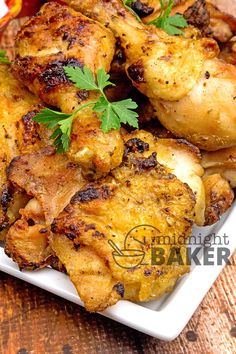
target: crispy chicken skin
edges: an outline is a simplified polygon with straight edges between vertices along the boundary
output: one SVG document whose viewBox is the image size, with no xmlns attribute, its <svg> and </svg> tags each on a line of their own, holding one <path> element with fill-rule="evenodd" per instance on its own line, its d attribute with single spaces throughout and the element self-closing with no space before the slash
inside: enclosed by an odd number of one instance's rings
<svg viewBox="0 0 236 354">
<path fill-rule="evenodd" d="M 91 68 L 94 73 L 100 68 L 104 68 L 108 72 L 110 68 L 110 64 L 113 58 L 115 49 L 115 39 L 111 31 L 100 24 L 69 8 L 52 1 L 44 5 L 38 13 L 24 24 L 17 36 L 16 41 L 16 59 L 13 65 L 13 71 L 16 77 L 21 81 L 33 92 L 49 105 L 60 108 L 64 112 L 72 112 L 77 105 L 89 99 L 88 93 L 82 90 L 77 89 L 67 78 L 64 73 L 63 66 L 83 67 L 84 66 Z"/>
<path fill-rule="evenodd" d="M 176 36 L 169 36 L 163 31 L 153 26 L 146 26 L 138 22 L 132 13 L 125 9 L 121 1 L 117 0 L 113 0 L 108 2 L 104 0 L 87 1 L 77 0 L 67 0 L 68 4 L 96 19 L 110 28 L 119 39 L 126 57 L 126 69 L 129 77 L 132 81 L 133 85 L 150 98 L 156 98 L 156 97 L 173 101 L 180 99 L 194 86 L 200 74 L 204 61 L 208 58 L 214 57 L 218 50 L 216 43 L 210 39 L 192 39 L 188 37 L 196 35 L 196 31 L 192 30 L 184 38 Z"/>
<path fill-rule="evenodd" d="M 1 200 L 0 215 L 0 227 L 3 232 L 15 219 L 21 206 L 25 205 L 28 199 L 19 190 L 16 194 L 7 181 L 6 168 L 10 162 L 15 156 L 36 150 L 48 143 L 48 133 L 32 119 L 41 106 L 41 101 L 25 89 L 23 85 L 16 80 L 12 75 L 8 65 L 0 64 L 0 99 L 1 103 L 0 134 L 1 143 L 0 152 L 0 196 Z"/>
<path fill-rule="evenodd" d="M 119 131 L 113 130 L 106 134 L 100 129 L 101 122 L 97 117 L 95 112 L 93 112 L 89 109 L 84 109 L 75 119 L 73 123 L 71 139 L 70 148 L 67 154 L 70 160 L 81 165 L 82 165 L 84 173 L 87 177 L 91 178 L 98 177 L 108 172 L 112 169 L 120 165 L 124 149 L 124 145 Z"/>
<path fill-rule="evenodd" d="M 70 271 L 72 260 L 57 251 L 54 242 L 65 242 L 65 238 L 69 239 L 68 244 L 73 244 L 79 254 L 81 247 L 85 246 L 99 257 L 101 262 L 105 262 L 106 270 L 116 282 L 120 284 L 118 291 L 124 293 L 124 298 L 139 301 L 145 301 L 154 299 L 171 290 L 178 278 L 188 271 L 183 240 L 189 237 L 194 219 L 195 198 L 190 188 L 179 180 L 167 169 L 157 162 L 158 155 L 150 149 L 148 142 L 138 139 L 129 139 L 126 143 L 126 148 L 123 164 L 118 168 L 113 170 L 110 175 L 98 181 L 84 187 L 74 195 L 71 202 L 53 222 L 51 229 L 54 234 L 52 247 L 67 270 L 75 276 L 83 271 L 84 279 L 73 280 L 79 293 L 87 308 L 91 311 L 96 311 L 105 308 L 99 292 L 105 290 L 106 282 L 100 291 L 94 291 L 92 295 L 93 299 L 89 299 L 91 292 L 81 291 L 92 284 L 86 284 L 86 276 L 91 275 L 91 271 L 95 266 L 83 264 L 77 264 Z M 168 237 L 168 244 L 163 245 L 166 256 L 170 255 L 171 249 L 182 255 L 184 265 L 177 264 L 167 265 L 167 256 L 163 265 L 152 264 L 151 257 L 151 244 L 155 242 L 155 237 Z M 146 252 L 144 264 L 136 267 L 135 258 L 123 258 L 121 267 L 113 258 L 114 254 L 109 242 L 113 241 L 120 249 L 134 249 Z M 151 229 L 138 229 L 135 237 L 131 236 L 126 237 L 133 228 L 141 225 L 151 225 Z M 107 295 L 115 283 L 108 281 Z M 141 243 L 144 232 L 146 240 Z M 156 228 L 154 235 L 152 227 Z"/>
<path fill-rule="evenodd" d="M 26 219 L 23 218 L 16 221 L 13 225 L 8 232 L 5 244 L 5 253 L 15 261 L 18 265 L 20 269 L 29 270 L 34 270 L 42 268 L 50 265 L 51 260 L 53 257 L 51 249 L 49 245 L 49 237 L 50 231 L 43 226 L 45 225 L 37 224 L 29 226 Z"/>
<path fill-rule="evenodd" d="M 68 4 L 107 25 L 119 38 L 126 57 L 126 70 L 134 86 L 148 97 L 156 110 L 158 118 L 165 127 L 179 137 L 184 138 L 201 148 L 210 151 L 236 145 L 236 99 L 236 68 L 216 58 L 219 53 L 216 42 L 208 38 L 199 38 L 199 34 L 190 27 L 185 31 L 185 36 L 169 36 L 161 30 L 153 26 L 148 26 L 138 22 L 132 14 L 124 8 L 120 0 L 105 1 L 101 0 L 92 1 L 88 0 L 67 0 Z"/>
<path fill-rule="evenodd" d="M 64 72 L 63 66 L 81 67 L 88 66 L 94 73 L 100 68 L 104 68 L 107 73 L 114 55 L 115 47 L 115 38 L 111 31 L 100 24 L 69 8 L 54 2 L 50 2 L 44 5 L 38 14 L 30 19 L 22 28 L 18 34 L 16 41 L 16 59 L 12 67 L 15 76 L 33 92 L 49 105 L 60 108 L 63 112 L 70 113 L 80 105 L 97 97 L 96 93 L 78 89 L 69 81 Z M 72 144 L 69 153 L 70 159 L 83 164 L 85 173 L 101 175 L 108 172 L 121 163 L 123 152 L 123 143 L 119 131 L 113 130 L 106 134 L 102 132 L 100 128 L 101 122 L 99 118 L 99 114 L 95 114 L 90 108 L 78 113 L 72 129 Z"/>
</svg>

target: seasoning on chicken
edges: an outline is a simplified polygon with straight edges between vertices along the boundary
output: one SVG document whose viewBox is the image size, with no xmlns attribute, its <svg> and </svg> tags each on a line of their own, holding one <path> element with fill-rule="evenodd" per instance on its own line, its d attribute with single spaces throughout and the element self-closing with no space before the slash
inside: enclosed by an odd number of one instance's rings
<svg viewBox="0 0 236 354">
<path fill-rule="evenodd" d="M 39 96 L 47 105 L 59 107 L 63 113 L 72 113 L 79 105 L 98 97 L 97 93 L 77 89 L 64 73 L 63 66 L 82 67 L 89 67 L 95 74 L 99 68 L 104 68 L 107 73 L 114 55 L 115 47 L 115 38 L 111 31 L 100 24 L 69 8 L 52 1 L 44 5 L 38 14 L 29 20 L 22 28 L 18 34 L 16 41 L 16 59 L 12 66 L 14 75 L 33 92 Z M 100 129 L 101 122 L 98 114 L 89 109 L 77 113 L 72 131 L 72 142 L 69 157 L 76 162 L 83 164 L 85 172 L 89 174 L 104 174 L 121 163 L 123 152 L 123 143 L 119 131 L 113 130 L 106 134 Z"/>
<path fill-rule="evenodd" d="M 213 150 L 236 145 L 236 68 L 216 58 L 219 53 L 217 43 L 209 38 L 199 38 L 197 31 L 190 27 L 186 29 L 184 36 L 169 36 L 163 31 L 151 25 L 145 25 L 137 21 L 134 15 L 125 8 L 120 0 L 110 2 L 97 0 L 93 1 L 67 0 L 68 4 L 107 25 L 119 38 L 126 57 L 126 70 L 134 86 L 148 97 L 156 110 L 158 118 L 165 127 L 177 136 L 188 140 L 200 148 L 207 150 Z"/>
<path fill-rule="evenodd" d="M 54 221 L 51 229 L 54 234 L 51 245 L 70 275 L 86 308 L 92 311 L 100 311 L 107 307 L 107 296 L 113 293 L 115 284 L 118 293 L 125 298 L 136 301 L 146 301 L 157 298 L 172 289 L 177 279 L 189 270 L 186 258 L 186 248 L 184 244 L 191 232 L 194 216 L 195 197 L 190 188 L 179 180 L 166 168 L 160 165 L 158 161 L 158 154 L 152 151 L 147 141 L 136 138 L 126 140 L 126 149 L 122 166 L 112 171 L 110 175 L 98 181 L 85 186 L 74 195 L 70 203 L 65 209 Z M 136 250 L 139 255 L 145 253 L 144 263 L 137 266 L 137 258 L 120 257 L 121 265 L 114 260 L 115 255 L 111 243 L 123 251 Z M 162 247 L 165 253 L 165 262 L 157 266 L 152 256 L 152 247 L 157 243 L 156 247 Z M 96 254 L 95 260 L 90 254 L 88 261 L 80 262 L 80 251 L 84 252 L 84 247 Z M 167 264 L 171 252 L 175 252 L 182 257 L 183 263 Z M 96 281 L 99 285 L 105 275 L 107 281 L 100 287 L 96 286 Z M 134 237 L 128 233 L 136 226 L 137 230 Z M 95 266 L 99 259 L 100 263 L 101 275 Z M 160 239 L 167 238 L 164 244 Z M 152 225 L 152 227 L 142 228 L 146 225 Z M 112 294 L 112 303 L 116 302 Z"/>
</svg>

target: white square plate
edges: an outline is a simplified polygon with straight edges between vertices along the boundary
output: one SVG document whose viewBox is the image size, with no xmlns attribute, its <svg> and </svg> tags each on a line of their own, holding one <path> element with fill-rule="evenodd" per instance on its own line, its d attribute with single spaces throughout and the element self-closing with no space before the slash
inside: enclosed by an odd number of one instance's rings
<svg viewBox="0 0 236 354">
<path fill-rule="evenodd" d="M 135 329 L 155 337 L 165 340 L 172 340 L 176 338 L 186 325 L 223 268 L 225 264 L 219 265 L 193 265 L 191 272 L 187 275 L 180 279 L 173 292 L 165 296 L 159 301 L 154 301 L 143 304 L 138 304 L 123 300 L 108 309 L 101 314 Z M 34 272 L 20 272 L 16 264 L 5 255 L 3 248 L 0 247 L 0 270 L 37 286 L 68 300 L 83 306 L 72 283 L 66 275 L 49 268 Z M 235 228 L 236 224 L 236 204 L 235 204 L 223 219 L 212 227 L 200 228 L 194 228 L 193 235 L 197 235 L 202 234 L 202 237 L 214 233 L 220 236 L 227 235 L 229 244 L 226 246 L 232 254 L 236 248 L 236 232 Z M 202 262 L 204 254 L 204 246 L 201 246 L 201 253 L 198 259 Z"/>
</svg>

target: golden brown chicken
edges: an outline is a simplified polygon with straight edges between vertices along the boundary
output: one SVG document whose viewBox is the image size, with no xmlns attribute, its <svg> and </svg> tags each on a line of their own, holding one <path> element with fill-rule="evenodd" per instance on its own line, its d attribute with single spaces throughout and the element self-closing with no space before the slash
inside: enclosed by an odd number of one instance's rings
<svg viewBox="0 0 236 354">
<path fill-rule="evenodd" d="M 9 65 L 0 64 L 0 97 L 1 103 L 0 134 L 1 143 L 0 152 L 0 196 L 1 200 L 0 215 L 0 227 L 3 235 L 5 230 L 17 217 L 19 208 L 27 203 L 28 199 L 20 190 L 16 192 L 7 181 L 6 170 L 10 162 L 15 156 L 26 153 L 31 151 L 35 151 L 48 144 L 48 132 L 32 120 L 36 113 L 42 106 L 41 101 L 25 89 L 23 85 L 12 76 Z"/>
<path fill-rule="evenodd" d="M 212 224 L 219 220 L 222 215 L 227 211 L 232 204 L 234 199 L 234 194 L 232 188 L 227 181 L 227 171 L 227 161 L 231 151 L 231 167 L 233 160 L 233 148 L 229 149 L 224 149 L 217 152 L 200 152 L 195 146 L 182 139 L 176 139 L 168 137 L 169 133 L 158 128 L 157 132 L 154 126 L 153 130 L 156 136 L 154 136 L 146 131 L 142 130 L 135 131 L 127 136 L 131 138 L 144 140 L 149 143 L 149 151 L 157 153 L 158 158 L 158 162 L 167 168 L 180 180 L 188 185 L 192 190 L 196 199 L 194 222 L 199 226 Z M 213 155 L 213 159 L 218 157 L 218 160 L 223 159 L 223 154 L 224 150 L 228 151 L 227 159 L 225 157 L 225 165 L 220 168 L 217 173 L 217 168 L 207 168 L 207 163 L 209 163 L 209 156 Z M 234 180 L 230 179 L 232 187 L 236 176 L 234 169 Z M 222 172 L 222 175 L 217 174 Z M 202 167 L 206 167 L 206 170 Z"/>
<path fill-rule="evenodd" d="M 220 51 L 219 58 L 231 64 L 236 65 L 236 55 L 234 45 L 235 41 L 233 39 L 236 34 L 236 12 L 236 8 L 233 8 L 233 2 L 225 4 L 221 2 L 219 5 L 224 5 L 223 10 L 216 7 L 217 2 L 213 0 L 212 1 L 200 0 L 175 0 L 173 10 L 172 8 L 171 15 L 181 12 L 190 25 L 197 27 L 201 32 L 203 36 L 210 36 L 217 40 L 220 46 Z M 160 3 L 154 0 L 144 1 L 152 11 L 151 10 L 151 15 L 143 17 L 144 23 L 148 23 L 159 16 L 160 12 Z M 135 10 L 135 5 L 138 1 L 133 4 L 132 8 Z"/>
<path fill-rule="evenodd" d="M 158 154 L 152 152 L 152 148 L 147 141 L 132 137 L 127 137 L 125 154 L 122 166 L 116 169 L 108 176 L 83 188 L 74 195 L 69 206 L 55 219 L 52 225 L 53 236 L 51 246 L 69 273 L 87 309 L 94 311 L 103 310 L 107 305 L 107 300 L 102 300 L 109 298 L 115 289 L 120 297 L 137 301 L 145 301 L 154 299 L 171 290 L 178 278 L 189 270 L 186 261 L 186 248 L 184 243 L 190 234 L 194 218 L 195 197 L 189 187 L 177 179 L 169 170 L 158 163 Z M 156 247 L 163 247 L 165 254 L 165 262 L 157 265 L 154 255 Z M 84 246 L 97 256 L 94 260 L 91 254 L 88 262 L 79 262 L 80 252 L 84 252 Z M 174 254 L 182 257 L 183 263 L 167 264 L 169 257 Z M 103 277 L 107 278 L 100 290 L 96 283 L 101 283 Z M 95 266 L 99 259 L 101 272 Z M 112 303 L 116 302 L 119 297 L 112 297 Z M 112 247 L 120 249 L 122 253 L 117 253 Z"/>
<path fill-rule="evenodd" d="M 32 154 L 27 154 L 17 157 L 13 160 L 8 168 L 8 179 L 16 189 L 25 190 L 30 199 L 25 208 L 20 209 L 20 214 L 21 218 L 15 222 L 6 235 L 5 247 L 5 251 L 12 259 L 16 261 L 21 269 L 37 269 L 45 266 L 49 264 L 52 258 L 52 252 L 49 246 L 50 225 L 53 220 L 66 206 L 75 192 L 85 184 L 81 171 L 80 166 L 71 163 L 65 155 L 56 154 L 53 148 L 49 147 Z"/>
<path fill-rule="evenodd" d="M 50 2 L 44 5 L 38 14 L 29 20 L 22 28 L 18 34 L 16 42 L 16 59 L 12 67 L 15 76 L 33 92 L 49 105 L 59 107 L 63 112 L 72 113 L 79 105 L 97 97 L 97 93 L 77 89 L 66 76 L 63 69 L 64 66 L 83 67 L 85 66 L 91 68 L 94 74 L 100 68 L 104 68 L 107 73 L 114 55 L 115 45 L 115 38 L 111 31 L 100 24 L 69 8 L 54 2 Z M 83 164 L 87 172 L 102 174 L 119 165 L 122 159 L 123 151 L 123 143 L 118 131 L 113 130 L 106 134 L 100 129 L 101 122 L 98 115 L 89 108 L 78 113 L 73 124 L 71 149 L 69 153 L 70 158 Z"/>
<path fill-rule="evenodd" d="M 150 153 L 154 153 L 157 154 L 157 159 L 160 164 L 164 166 L 181 181 L 190 187 L 194 194 L 196 199 L 195 212 L 195 223 L 202 226 L 205 222 L 205 191 L 202 179 L 204 172 L 204 170 L 201 165 L 201 156 L 200 151 L 196 147 L 184 140 L 178 139 L 162 139 L 154 137 L 151 133 L 143 130 L 137 130 L 130 134 L 125 135 L 125 139 L 131 139 L 131 141 L 144 141 L 149 144 L 149 149 L 142 154 L 147 158 Z"/>
<path fill-rule="evenodd" d="M 108 1 L 94 0 L 67 0 L 66 2 L 76 9 L 81 11 L 107 25 L 119 38 L 126 56 L 126 65 L 127 72 L 134 86 L 149 97 L 162 124 L 176 135 L 185 138 L 199 147 L 208 150 L 213 150 L 236 145 L 236 139 L 236 83 L 236 68 L 216 58 L 219 52 L 215 40 L 203 38 L 198 39 L 198 35 L 190 26 L 186 31 L 184 36 L 169 36 L 161 30 L 153 26 L 148 26 L 138 22 L 133 14 L 126 9 L 119 0 Z"/>
</svg>

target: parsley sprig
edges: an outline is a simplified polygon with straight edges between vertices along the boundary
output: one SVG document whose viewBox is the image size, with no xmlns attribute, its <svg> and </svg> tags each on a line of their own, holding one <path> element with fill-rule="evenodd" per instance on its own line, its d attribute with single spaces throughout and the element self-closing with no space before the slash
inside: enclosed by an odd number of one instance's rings
<svg viewBox="0 0 236 354">
<path fill-rule="evenodd" d="M 188 24 L 184 17 L 180 14 L 176 14 L 172 16 L 170 16 L 170 14 L 174 4 L 174 0 L 168 0 L 168 2 L 166 6 L 165 7 L 164 2 L 163 0 L 159 0 L 161 8 L 161 11 L 158 17 L 147 24 L 151 25 L 150 24 L 154 25 L 159 28 L 163 29 L 168 35 L 182 35 L 183 33 L 184 32 L 180 29 L 188 26 Z M 135 14 L 135 15 L 141 23 L 140 19 L 130 5 L 136 1 L 134 0 L 123 0 L 124 6 L 130 11 Z"/>
<path fill-rule="evenodd" d="M 105 133 L 109 132 L 112 129 L 120 129 L 121 123 L 128 124 L 133 127 L 138 128 L 138 113 L 132 110 L 137 109 L 137 104 L 130 99 L 127 99 L 115 102 L 110 102 L 107 98 L 104 89 L 108 86 L 116 86 L 109 81 L 110 75 L 106 73 L 104 69 L 97 70 L 96 79 L 93 75 L 92 70 L 86 67 L 82 69 L 78 67 L 64 67 L 64 70 L 67 76 L 74 84 L 77 88 L 89 91 L 96 91 L 100 94 L 97 100 L 89 101 L 88 103 L 81 105 L 72 113 L 68 114 L 56 111 L 46 108 L 37 113 L 33 119 L 36 122 L 44 124 L 46 128 L 54 130 L 50 138 L 55 141 L 53 143 L 58 153 L 62 153 L 68 151 L 69 147 L 73 121 L 78 112 L 91 105 L 92 110 L 101 114 L 99 117 L 101 121 L 101 130 Z"/>
<path fill-rule="evenodd" d="M 6 55 L 6 51 L 4 50 L 0 50 L 0 62 L 2 63 L 9 64 L 11 63 Z"/>
<path fill-rule="evenodd" d="M 152 24 L 159 28 L 163 29 L 167 34 L 172 35 L 182 35 L 183 33 L 184 32 L 180 29 L 188 26 L 188 24 L 184 17 L 180 14 L 176 14 L 172 16 L 170 16 L 170 14 L 174 4 L 174 0 L 168 0 L 167 6 L 165 8 L 163 0 L 158 0 L 160 1 L 161 11 L 159 17 L 149 22 L 148 24 Z"/>
</svg>

